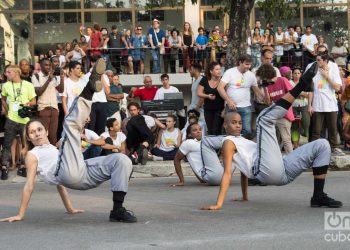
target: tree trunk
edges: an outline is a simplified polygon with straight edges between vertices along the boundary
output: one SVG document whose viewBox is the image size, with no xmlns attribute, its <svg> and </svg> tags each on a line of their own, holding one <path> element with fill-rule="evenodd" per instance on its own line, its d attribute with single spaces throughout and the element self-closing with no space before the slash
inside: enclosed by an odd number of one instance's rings
<svg viewBox="0 0 350 250">
<path fill-rule="evenodd" d="M 254 5 L 255 0 L 232 0 L 230 8 L 229 29 L 230 33 L 229 38 L 227 58 L 226 68 L 230 68 L 236 66 L 238 57 L 243 54 L 246 54 L 247 48 L 247 35 L 250 35 L 249 25 L 251 12 Z"/>
</svg>

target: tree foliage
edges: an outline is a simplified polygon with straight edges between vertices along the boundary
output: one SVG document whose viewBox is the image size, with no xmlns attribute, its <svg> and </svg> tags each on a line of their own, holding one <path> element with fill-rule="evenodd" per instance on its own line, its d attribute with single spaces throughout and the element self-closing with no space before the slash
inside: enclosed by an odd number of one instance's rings
<svg viewBox="0 0 350 250">
<path fill-rule="evenodd" d="M 296 16 L 297 16 L 298 12 L 300 12 L 300 6 L 301 0 L 287 0 L 289 1 L 283 0 L 265 0 L 257 2 L 257 4 L 260 9 L 264 14 L 265 19 L 266 23 L 270 23 L 274 21 L 284 20 L 291 19 Z"/>
</svg>

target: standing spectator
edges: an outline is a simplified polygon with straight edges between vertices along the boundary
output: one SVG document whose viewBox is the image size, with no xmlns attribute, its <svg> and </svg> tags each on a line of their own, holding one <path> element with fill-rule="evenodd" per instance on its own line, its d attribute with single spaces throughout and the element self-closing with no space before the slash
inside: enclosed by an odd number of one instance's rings
<svg viewBox="0 0 350 250">
<path fill-rule="evenodd" d="M 130 120 L 126 124 L 127 137 L 126 142 L 127 147 L 130 153 L 129 156 L 134 164 L 140 163 L 144 166 L 147 162 L 148 158 L 148 149 L 150 145 L 154 143 L 154 137 L 152 133 L 145 122 L 145 118 L 140 113 L 140 107 L 138 103 L 132 102 L 128 104 L 128 110 L 131 116 Z"/>
<path fill-rule="evenodd" d="M 148 36 L 149 42 L 152 48 L 151 53 L 152 53 L 153 65 L 153 73 L 160 73 L 160 54 L 164 54 L 164 46 L 165 38 L 166 34 L 165 34 L 164 30 L 160 29 L 160 22 L 158 19 L 154 19 L 152 28 L 149 29 L 147 34 Z"/>
<path fill-rule="evenodd" d="M 253 60 L 252 62 L 252 66 L 253 68 L 259 66 L 261 63 L 261 52 L 262 36 L 260 35 L 260 31 L 258 27 L 254 28 L 254 32 L 252 36 L 251 37 L 251 47 L 250 45 L 251 51 L 251 56 Z"/>
<path fill-rule="evenodd" d="M 197 49 L 197 60 L 203 68 L 206 68 L 206 48 L 208 44 L 208 38 L 205 34 L 205 31 L 203 27 L 199 27 L 198 30 L 198 35 L 195 42 Z"/>
<path fill-rule="evenodd" d="M 302 58 L 303 53 L 302 49 L 301 40 L 302 35 L 303 35 L 301 26 L 297 25 L 294 28 L 298 36 L 297 40 L 295 44 L 295 51 L 294 49 L 295 55 L 295 66 L 301 68 L 302 66 L 303 56 Z"/>
<path fill-rule="evenodd" d="M 74 49 L 67 53 L 66 56 L 66 61 L 68 62 L 73 61 L 77 61 L 82 64 L 82 60 L 86 55 L 83 49 L 81 48 L 80 47 L 78 43 L 74 44 Z"/>
<path fill-rule="evenodd" d="M 314 92 L 310 92 L 309 97 L 308 108 L 312 121 L 312 129 L 311 140 L 315 140 L 320 138 L 321 133 L 324 123 L 326 124 L 328 135 L 328 139 L 334 155 L 345 155 L 338 147 L 339 144 L 337 136 L 337 117 L 338 107 L 335 93 L 341 89 L 342 83 L 338 67 L 333 63 L 329 61 L 330 58 L 328 54 L 319 54 L 316 59 L 319 69 L 313 80 Z"/>
<path fill-rule="evenodd" d="M 69 78 L 66 78 L 64 82 L 64 91 L 62 94 L 62 104 L 63 110 L 65 115 L 67 115 L 70 108 L 75 98 L 80 95 L 87 82 L 82 78 L 81 77 L 81 64 L 78 62 L 74 61 L 69 63 Z"/>
<path fill-rule="evenodd" d="M 135 34 L 131 36 L 130 43 L 131 53 L 133 61 L 134 69 L 134 74 L 144 74 L 144 66 L 145 54 L 145 50 L 148 46 L 148 41 L 146 35 L 142 34 L 142 30 L 143 30 L 142 26 L 138 25 L 135 30 Z"/>
<path fill-rule="evenodd" d="M 122 60 L 124 67 L 124 73 L 127 74 L 132 74 L 133 72 L 133 64 L 130 47 L 131 34 L 131 30 L 129 29 L 128 28 L 125 32 L 124 36 L 122 36 L 122 47 L 124 48 L 121 53 Z"/>
<path fill-rule="evenodd" d="M 117 119 L 119 123 L 120 125 L 122 120 L 122 118 L 121 120 L 120 109 L 121 108 L 120 101 L 124 99 L 124 95 L 121 84 L 120 83 L 119 77 L 118 75 L 114 75 L 111 82 L 110 87 L 109 93 L 105 96 L 107 96 L 107 117 L 112 117 Z"/>
<path fill-rule="evenodd" d="M 204 116 L 209 135 L 218 135 L 222 134 L 222 129 L 223 119 L 221 115 L 224 109 L 224 101 L 220 95 L 218 87 L 220 82 L 221 72 L 221 67 L 219 63 L 215 62 L 211 62 L 208 66 L 205 73 L 206 76 L 202 78 L 200 82 L 197 90 L 197 94 L 200 98 L 204 98 Z"/>
<path fill-rule="evenodd" d="M 221 58 L 220 57 L 218 44 L 222 43 L 222 39 L 219 34 L 217 30 L 213 29 L 211 34 L 209 38 L 208 45 L 211 47 L 210 52 L 210 61 L 218 61 L 217 59 Z"/>
<path fill-rule="evenodd" d="M 220 82 L 218 89 L 220 95 L 226 102 L 226 111 L 237 111 L 241 115 L 242 119 L 242 136 L 249 138 L 252 132 L 251 127 L 252 121 L 251 92 L 251 88 L 256 96 L 262 96 L 257 85 L 257 81 L 255 75 L 250 70 L 252 63 L 252 58 L 247 55 L 243 55 L 238 58 L 239 66 L 229 69 L 225 72 Z"/>
<path fill-rule="evenodd" d="M 274 45 L 274 36 L 271 34 L 270 29 L 265 29 L 264 33 L 262 37 L 262 44 L 263 46 L 267 46 L 270 47 Z"/>
<path fill-rule="evenodd" d="M 93 31 L 91 35 L 90 34 L 89 46 L 90 52 L 90 56 L 96 57 L 100 57 L 102 53 L 103 42 L 102 34 L 100 31 L 100 27 L 96 22 L 93 27 Z"/>
<path fill-rule="evenodd" d="M 176 73 L 176 61 L 179 60 L 179 51 L 182 45 L 182 40 L 180 36 L 178 35 L 178 31 L 175 29 L 174 28 L 171 32 L 171 36 L 168 38 L 170 47 L 170 69 L 171 73 Z"/>
<path fill-rule="evenodd" d="M 181 138 L 182 140 L 181 131 L 177 128 L 175 127 L 176 121 L 176 116 L 172 115 L 169 115 L 166 119 L 166 128 L 160 131 L 159 136 L 158 134 L 157 142 L 154 147 L 151 151 L 152 154 L 156 156 L 161 157 L 165 160 L 174 160 L 174 158 L 178 149 L 181 144 Z"/>
<path fill-rule="evenodd" d="M 299 146 L 300 134 L 301 134 L 309 139 L 310 114 L 309 116 L 308 109 L 308 93 L 306 92 L 302 92 L 297 99 L 296 98 L 292 105 L 294 114 L 297 114 L 297 118 L 299 115 L 301 119 L 301 132 L 299 133 L 300 130 L 299 125 L 299 121 L 296 121 L 297 124 L 292 124 L 292 140 L 294 148 L 298 147 Z M 292 80 L 290 80 L 292 87 L 294 87 L 298 84 L 302 74 L 300 68 L 295 68 L 292 72 Z M 293 125 L 295 125 L 294 127 L 293 129 Z"/>
<path fill-rule="evenodd" d="M 190 76 L 195 79 L 194 80 L 192 83 L 191 88 L 191 100 L 189 108 L 189 110 L 194 109 L 200 112 L 202 117 L 203 117 L 204 113 L 203 112 L 203 98 L 200 98 L 197 94 L 197 90 L 200 82 L 202 78 L 201 74 L 202 68 L 200 65 L 201 64 L 192 64 L 190 68 Z"/>
<path fill-rule="evenodd" d="M 350 76 L 349 72 L 346 72 L 343 79 L 343 84 L 341 96 L 341 103 L 342 111 L 343 117 L 342 115 L 343 133 L 343 138 L 345 139 L 344 144 L 344 149 L 348 151 L 350 150 L 350 142 L 348 138 L 344 138 L 344 133 L 346 137 L 349 132 L 347 127 L 347 129 L 344 128 L 349 124 L 350 118 L 350 111 L 349 107 L 350 99 Z"/>
<path fill-rule="evenodd" d="M 108 45 L 107 45 L 109 37 L 107 28 L 104 27 L 100 29 L 102 36 L 102 47 L 101 45 L 102 57 L 103 57 L 105 61 L 109 61 L 109 56 Z"/>
<path fill-rule="evenodd" d="M 38 97 L 37 103 L 38 105 L 39 117 L 44 125 L 48 132 L 48 137 L 51 144 L 56 145 L 57 139 L 58 120 L 59 114 L 57 99 L 56 94 L 56 90 L 60 93 L 62 93 L 64 89 L 64 72 L 61 68 L 60 76 L 55 76 L 53 70 L 51 60 L 43 58 L 40 63 L 41 67 L 41 72 L 32 76 L 32 82 L 35 89 L 36 94 Z"/>
<path fill-rule="evenodd" d="M 283 49 L 284 39 L 285 41 L 283 30 L 281 26 L 277 27 L 277 32 L 275 34 L 275 40 L 274 55 L 276 56 L 276 60 L 275 60 L 278 66 L 280 65 L 281 59 L 283 56 Z"/>
<path fill-rule="evenodd" d="M 56 52 L 55 55 L 59 60 L 59 67 L 64 68 L 66 64 L 66 59 L 64 55 L 62 54 L 62 50 L 60 48 L 56 48 Z"/>
<path fill-rule="evenodd" d="M 251 31 L 251 35 L 253 35 L 255 32 L 256 27 L 258 30 L 259 28 L 259 34 L 262 36 L 264 33 L 264 29 L 261 28 L 262 24 L 261 26 L 261 22 L 260 20 L 256 20 L 255 23 L 254 29 Z"/>
<path fill-rule="evenodd" d="M 336 46 L 332 48 L 331 53 L 332 57 L 335 59 L 335 63 L 340 67 L 345 68 L 345 59 L 348 53 L 347 49 L 346 48 L 343 44 L 342 40 L 338 38 L 335 43 Z"/>
<path fill-rule="evenodd" d="M 21 76 L 20 76 L 22 80 L 24 80 L 28 82 L 31 82 L 31 70 L 29 61 L 26 59 L 21 59 L 19 62 L 19 67 L 21 71 Z"/>
<path fill-rule="evenodd" d="M 117 74 L 119 74 L 122 72 L 121 69 L 121 50 L 120 50 L 122 46 L 122 33 L 118 31 L 118 27 L 116 25 L 112 25 L 111 30 L 111 32 L 106 40 L 108 45 L 109 51 L 109 58 L 112 65 L 116 70 Z"/>
<path fill-rule="evenodd" d="M 164 94 L 167 93 L 177 93 L 180 91 L 175 87 L 170 85 L 169 79 L 169 75 L 167 74 L 162 74 L 161 76 L 161 80 L 163 85 L 162 87 L 158 89 L 154 97 L 154 100 L 163 100 L 164 98 Z"/>
<path fill-rule="evenodd" d="M 289 26 L 287 31 L 285 32 L 284 37 L 284 54 L 282 59 L 282 65 L 285 66 L 292 67 L 294 62 L 293 60 L 294 52 L 294 47 L 297 41 L 298 37 L 297 33 L 294 31 L 294 27 L 293 26 Z"/>
<path fill-rule="evenodd" d="M 29 121 L 29 117 L 20 117 L 18 111 L 22 109 L 21 105 L 28 106 L 32 106 L 36 104 L 35 96 L 36 96 L 34 88 L 32 84 L 20 78 L 21 72 L 20 68 L 15 65 L 11 65 L 6 68 L 5 73 L 8 81 L 2 86 L 2 99 L 1 97 L 3 112 L 7 117 L 5 127 L 3 147 L 1 157 L 1 179 L 4 180 L 8 179 L 8 175 L 10 160 L 11 158 L 10 149 L 12 142 L 17 135 L 22 135 L 25 124 Z"/>
<path fill-rule="evenodd" d="M 145 76 L 143 81 L 144 85 L 143 87 L 139 87 L 139 88 L 132 87 L 129 93 L 129 97 L 133 98 L 135 97 L 139 97 L 140 101 L 153 100 L 158 89 L 157 87 L 152 85 L 152 78 L 149 76 Z"/>
<path fill-rule="evenodd" d="M 78 43 L 80 48 L 84 51 L 85 55 L 87 55 L 88 51 L 89 44 L 86 41 L 86 40 L 85 36 L 81 36 L 80 39 L 79 43 Z M 83 56 L 82 63 L 84 70 L 84 72 L 87 72 L 89 70 L 90 66 L 90 61 L 88 56 L 85 56 L 84 58 Z"/>
<path fill-rule="evenodd" d="M 92 28 L 91 27 L 87 27 L 86 30 L 86 34 L 84 34 L 85 27 L 83 26 L 81 26 L 80 29 L 80 35 L 85 37 L 86 42 L 88 43 L 90 42 L 90 38 L 93 32 Z"/>
<path fill-rule="evenodd" d="M 195 44 L 194 34 L 192 30 L 192 28 L 189 22 L 185 22 L 183 26 L 182 38 L 183 46 L 184 69 L 184 73 L 185 73 L 190 69 L 190 65 L 192 65 L 194 61 L 194 42 Z"/>
<path fill-rule="evenodd" d="M 303 57 L 304 63 L 303 68 L 305 69 L 307 65 L 315 61 L 316 51 L 318 41 L 315 35 L 313 34 L 312 33 L 312 28 L 310 25 L 306 26 L 306 31 L 305 33 L 301 38 L 300 44 L 301 42 L 303 49 Z"/>
<path fill-rule="evenodd" d="M 321 46 L 322 45 L 328 49 L 328 45 L 325 41 L 325 40 L 324 36 L 320 35 L 318 37 L 318 46 Z"/>
<path fill-rule="evenodd" d="M 65 56 L 71 51 L 72 51 L 73 47 L 72 48 L 72 43 L 71 42 L 67 42 L 65 45 L 63 53 L 64 57 Z"/>
</svg>

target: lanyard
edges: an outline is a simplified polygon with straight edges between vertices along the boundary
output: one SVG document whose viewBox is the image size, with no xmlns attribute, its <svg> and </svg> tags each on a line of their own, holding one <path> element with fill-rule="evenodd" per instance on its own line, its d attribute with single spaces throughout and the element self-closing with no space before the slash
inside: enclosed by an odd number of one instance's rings
<svg viewBox="0 0 350 250">
<path fill-rule="evenodd" d="M 17 98 L 20 97 L 22 89 L 22 80 L 20 84 L 20 89 L 15 90 L 14 83 L 12 82 L 13 91 L 14 97 L 14 101 L 17 101 Z M 17 96 L 16 94 L 17 91 Z"/>
</svg>

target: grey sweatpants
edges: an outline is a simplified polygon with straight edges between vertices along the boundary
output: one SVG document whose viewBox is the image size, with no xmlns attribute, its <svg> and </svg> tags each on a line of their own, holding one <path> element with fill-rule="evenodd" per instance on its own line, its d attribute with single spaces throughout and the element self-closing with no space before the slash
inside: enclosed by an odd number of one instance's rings
<svg viewBox="0 0 350 250">
<path fill-rule="evenodd" d="M 56 173 L 55 174 L 59 183 L 69 188 L 73 189 L 84 190 L 94 188 L 103 182 L 111 179 L 111 191 L 120 191 L 127 192 L 128 188 L 128 181 L 132 171 L 132 164 L 130 160 L 126 155 L 119 153 L 113 154 L 106 156 L 89 159 L 84 161 L 83 155 L 81 151 L 81 137 L 80 132 L 90 114 L 91 106 L 92 102 L 78 96 L 74 101 L 68 115 L 65 117 L 65 121 L 63 126 L 62 145 L 60 149 Z"/>
<path fill-rule="evenodd" d="M 202 180 L 206 182 L 207 184 L 212 185 L 220 185 L 224 170 L 223 166 L 218 158 L 217 151 L 221 150 L 223 142 L 224 136 L 207 136 L 201 139 L 201 150 L 203 165 L 204 166 L 201 172 Z"/>
<path fill-rule="evenodd" d="M 290 183 L 306 169 L 320 167 L 329 165 L 331 153 L 330 146 L 327 140 L 323 139 L 320 139 L 304 145 L 298 148 L 283 158 L 276 136 L 276 121 L 281 118 L 286 114 L 287 110 L 274 104 L 261 112 L 257 119 L 257 157 L 253 167 L 253 174 L 257 179 L 266 184 L 273 185 L 284 185 Z"/>
</svg>

